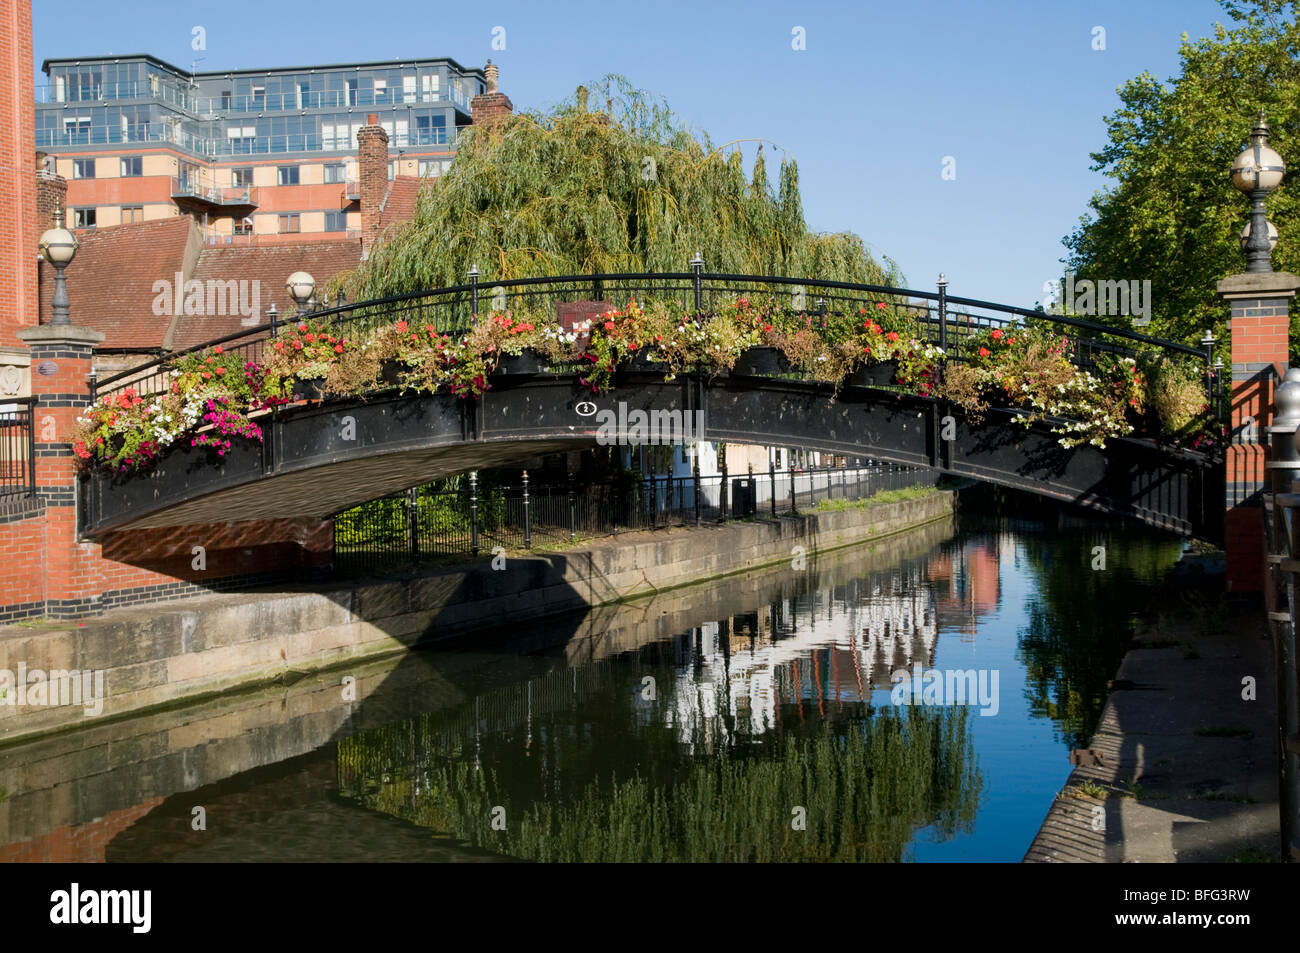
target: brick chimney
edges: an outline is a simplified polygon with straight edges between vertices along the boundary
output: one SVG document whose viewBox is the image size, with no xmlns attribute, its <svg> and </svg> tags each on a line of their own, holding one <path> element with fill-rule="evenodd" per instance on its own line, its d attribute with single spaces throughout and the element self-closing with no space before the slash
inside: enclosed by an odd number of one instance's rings
<svg viewBox="0 0 1300 953">
<path fill-rule="evenodd" d="M 513 105 L 509 97 L 499 91 L 498 86 L 499 69 L 489 60 L 485 68 L 486 91 L 474 97 L 471 103 L 472 121 L 474 125 L 489 125 L 505 116 L 512 115 Z"/>
<path fill-rule="evenodd" d="M 369 114 L 365 125 L 357 132 L 362 240 L 362 258 L 367 258 L 379 236 L 380 214 L 389 189 L 388 135 L 379 123 L 376 114 Z"/>
<path fill-rule="evenodd" d="M 51 227 L 55 210 L 64 211 L 64 221 L 59 224 L 66 224 L 66 204 L 67 181 L 55 171 L 53 157 L 41 152 L 36 152 L 36 216 L 33 224 L 34 232 L 30 244 L 34 248 L 38 242 L 40 234 Z"/>
</svg>

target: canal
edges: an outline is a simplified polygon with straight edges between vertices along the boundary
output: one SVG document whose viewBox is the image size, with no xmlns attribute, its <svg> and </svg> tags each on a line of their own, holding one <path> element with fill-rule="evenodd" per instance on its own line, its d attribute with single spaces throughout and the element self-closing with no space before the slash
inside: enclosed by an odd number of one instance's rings
<svg viewBox="0 0 1300 953">
<path fill-rule="evenodd" d="M 1088 743 L 1129 633 L 1184 545 L 1156 531 L 1040 508 L 1024 519 L 990 518 L 966 508 L 956 517 L 817 560 L 547 622 L 528 631 L 494 632 L 274 688 L 81 730 L 0 749 L 0 860 L 699 860 L 1019 861 L 1069 772 L 1068 751 Z"/>
</svg>

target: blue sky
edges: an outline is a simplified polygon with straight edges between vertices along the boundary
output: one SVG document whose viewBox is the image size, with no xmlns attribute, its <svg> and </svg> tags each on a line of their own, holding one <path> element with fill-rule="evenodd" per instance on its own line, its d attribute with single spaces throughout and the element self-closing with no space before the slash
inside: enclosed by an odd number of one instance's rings
<svg viewBox="0 0 1300 953">
<path fill-rule="evenodd" d="M 666 99 L 688 124 L 708 133 L 715 143 L 757 137 L 777 143 L 798 160 L 807 220 L 817 231 L 852 230 L 899 263 L 913 288 L 931 288 L 940 270 L 947 273 L 951 293 L 1029 306 L 1043 297 L 1043 282 L 1061 275 L 1062 237 L 1072 230 L 1104 178 L 1090 170 L 1089 154 L 1104 145 L 1104 116 L 1118 106 L 1117 86 L 1146 69 L 1165 80 L 1177 71 L 1180 33 L 1203 36 L 1228 17 L 1213 0 L 1067 1 L 1054 0 L 910 0 L 906 3 L 545 3 L 318 0 L 308 4 L 227 0 L 133 0 L 126 4 L 38 1 L 34 4 L 35 58 L 148 53 L 187 69 L 197 56 L 199 70 L 307 65 L 446 55 L 469 67 L 492 59 L 501 66 L 501 86 L 518 108 L 544 108 L 572 94 L 575 87 L 614 71 Z M 191 50 L 192 27 L 206 29 L 206 51 Z M 1105 51 L 1091 49 L 1095 26 L 1105 29 Z M 492 49 L 494 27 L 504 27 L 505 50 Z M 803 27 L 806 49 L 792 49 L 794 27 Z M 941 178 L 946 156 L 955 159 L 955 179 Z M 1254 107 L 1243 105 L 1243 143 Z"/>
</svg>

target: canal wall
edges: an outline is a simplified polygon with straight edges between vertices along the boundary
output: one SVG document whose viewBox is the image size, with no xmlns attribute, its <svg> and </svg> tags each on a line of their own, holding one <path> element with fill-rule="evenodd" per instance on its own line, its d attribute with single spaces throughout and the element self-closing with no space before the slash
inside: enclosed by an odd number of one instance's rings
<svg viewBox="0 0 1300 953">
<path fill-rule="evenodd" d="M 821 554 L 885 537 L 952 515 L 957 491 L 941 490 L 924 497 L 892 503 L 702 527 L 627 534 L 564 552 L 507 557 L 494 568 L 491 553 L 471 565 L 401 579 L 198 596 L 148 608 L 115 610 L 85 623 L 34 623 L 0 628 L 0 674 L 14 672 L 0 701 L 0 742 L 83 725 L 91 721 L 201 700 L 233 690 L 278 681 L 290 681 L 317 670 L 379 657 L 494 626 L 520 629 L 545 617 L 631 600 L 787 563 L 790 573 L 805 573 Z M 49 682 L 39 693 L 16 677 L 20 673 L 74 672 L 82 677 Z"/>
</svg>

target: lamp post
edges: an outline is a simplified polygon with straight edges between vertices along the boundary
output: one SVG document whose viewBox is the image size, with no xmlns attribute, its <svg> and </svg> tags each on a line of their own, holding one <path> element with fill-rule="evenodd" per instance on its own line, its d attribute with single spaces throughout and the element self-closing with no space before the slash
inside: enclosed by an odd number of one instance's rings
<svg viewBox="0 0 1300 953">
<path fill-rule="evenodd" d="M 286 284 L 286 290 L 296 304 L 300 316 L 306 314 L 315 293 L 315 282 L 312 276 L 305 272 L 299 271 L 290 275 Z"/>
<path fill-rule="evenodd" d="M 50 324 L 55 325 L 70 325 L 69 306 L 64 270 L 73 259 L 79 246 L 75 235 L 63 226 L 61 210 L 56 205 L 52 227 L 41 235 L 38 246 L 42 255 L 54 268 L 56 273 L 53 300 L 53 314 Z"/>
<path fill-rule="evenodd" d="M 1241 191 L 1250 197 L 1252 205 L 1248 236 L 1245 246 L 1248 273 L 1271 271 L 1270 257 L 1272 248 L 1265 205 L 1266 197 L 1281 183 L 1285 170 L 1285 164 L 1279 154 L 1267 145 L 1268 128 L 1262 108 L 1256 124 L 1252 129 L 1251 142 L 1234 160 L 1231 171 L 1232 182 Z"/>
</svg>

